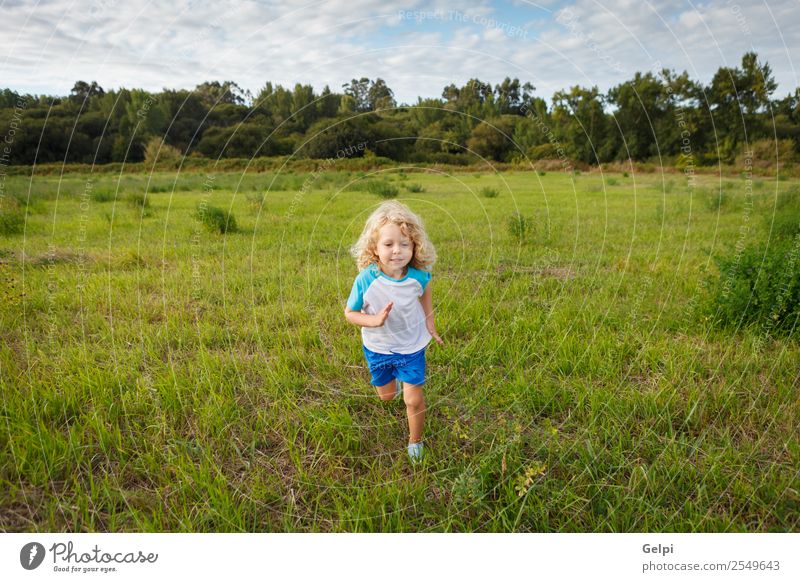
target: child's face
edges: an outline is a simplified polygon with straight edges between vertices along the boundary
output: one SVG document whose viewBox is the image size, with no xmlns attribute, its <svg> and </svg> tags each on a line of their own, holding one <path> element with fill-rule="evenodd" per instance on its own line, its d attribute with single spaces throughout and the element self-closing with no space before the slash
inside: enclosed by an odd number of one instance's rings
<svg viewBox="0 0 800 582">
<path fill-rule="evenodd" d="M 377 241 L 377 252 L 380 262 L 384 265 L 394 269 L 402 269 L 413 259 L 414 243 L 410 238 L 403 234 L 399 226 L 392 223 L 388 223 L 379 229 Z"/>
</svg>

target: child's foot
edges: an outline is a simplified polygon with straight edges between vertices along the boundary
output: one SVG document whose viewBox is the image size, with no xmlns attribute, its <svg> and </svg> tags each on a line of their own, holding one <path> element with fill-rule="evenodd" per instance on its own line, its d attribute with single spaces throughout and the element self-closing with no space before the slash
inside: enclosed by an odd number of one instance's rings
<svg viewBox="0 0 800 582">
<path fill-rule="evenodd" d="M 418 462 L 422 460 L 423 452 L 423 444 L 424 443 L 420 442 L 408 444 L 408 453 L 410 460 L 414 463 Z"/>
</svg>

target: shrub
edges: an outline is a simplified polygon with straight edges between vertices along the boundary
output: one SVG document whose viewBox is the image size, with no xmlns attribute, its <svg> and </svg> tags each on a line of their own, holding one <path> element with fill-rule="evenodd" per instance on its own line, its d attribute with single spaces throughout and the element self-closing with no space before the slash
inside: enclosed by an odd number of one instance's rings
<svg viewBox="0 0 800 582">
<path fill-rule="evenodd" d="M 157 161 L 172 161 L 179 160 L 182 156 L 181 152 L 175 147 L 164 143 L 163 139 L 158 137 L 153 137 L 148 142 L 144 150 L 144 158 L 146 163 L 150 166 Z"/>
<path fill-rule="evenodd" d="M 495 198 L 499 196 L 499 191 L 494 188 L 488 187 L 483 187 L 480 192 L 484 197 L 489 198 Z"/>
<path fill-rule="evenodd" d="M 90 195 L 90 199 L 94 202 L 102 203 L 107 202 L 114 201 L 116 196 L 115 193 L 108 190 L 93 190 Z"/>
<path fill-rule="evenodd" d="M 521 242 L 526 239 L 531 228 L 531 221 L 519 213 L 516 213 L 508 218 L 508 229 L 511 236 L 517 239 Z"/>
<path fill-rule="evenodd" d="M 197 206 L 195 213 L 195 218 L 205 225 L 208 230 L 224 234 L 238 231 L 236 220 L 233 214 L 217 207 L 204 205 L 202 203 Z"/>
<path fill-rule="evenodd" d="M 383 198 L 395 198 L 398 194 L 398 188 L 392 184 L 388 182 L 380 180 L 374 180 L 367 183 L 367 189 L 370 193 L 375 194 Z"/>
<path fill-rule="evenodd" d="M 743 168 L 748 171 L 753 168 L 775 168 L 777 164 L 781 168 L 791 165 L 797 161 L 797 155 L 794 141 L 790 139 L 780 139 L 776 141 L 773 139 L 763 139 L 749 143 L 749 151 L 747 153 L 748 145 L 743 145 L 741 150 L 736 157 L 735 162 L 737 168 Z"/>
<path fill-rule="evenodd" d="M 615 178 L 609 178 L 606 180 L 606 184 L 610 186 L 613 186 L 618 184 L 618 180 Z"/>
<path fill-rule="evenodd" d="M 629 178 L 629 174 L 626 170 L 626 172 L 623 172 L 623 177 L 627 178 L 628 176 Z"/>
<path fill-rule="evenodd" d="M 528 156 L 533 161 L 545 159 L 559 159 L 558 149 L 554 144 L 548 143 L 539 145 L 535 146 L 529 149 Z"/>
<path fill-rule="evenodd" d="M 762 246 L 745 247 L 740 254 L 715 259 L 721 272 L 719 278 L 711 281 L 706 314 L 718 327 L 731 328 L 756 325 L 767 334 L 799 336 L 800 332 L 798 328 L 800 313 L 800 238 L 779 240 L 771 245 L 765 254 Z"/>
<path fill-rule="evenodd" d="M 416 183 L 410 183 L 406 185 L 406 189 L 410 192 L 414 193 L 418 193 L 425 192 L 425 188 L 421 185 Z"/>
</svg>

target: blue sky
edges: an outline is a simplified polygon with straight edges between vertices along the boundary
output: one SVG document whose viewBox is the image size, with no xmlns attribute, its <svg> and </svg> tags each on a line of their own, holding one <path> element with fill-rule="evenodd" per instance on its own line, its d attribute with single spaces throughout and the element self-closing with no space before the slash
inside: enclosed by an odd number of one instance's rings
<svg viewBox="0 0 800 582">
<path fill-rule="evenodd" d="M 478 1 L 472 2 L 365 0 L 238 0 L 153 2 L 113 0 L 48 0 L 25 2 L 0 0 L 0 32 L 4 41 L 0 54 L 0 87 L 40 94 L 67 94 L 76 80 L 96 81 L 105 88 L 137 87 L 155 91 L 168 88 L 191 88 L 205 80 L 232 80 L 256 93 L 267 80 L 283 84 L 310 83 L 319 91 L 326 83 L 336 90 L 353 77 L 384 78 L 400 102 L 413 103 L 417 96 L 439 96 L 443 87 L 451 83 L 462 84 L 473 77 L 495 84 L 507 76 L 534 83 L 537 94 L 549 100 L 554 91 L 576 85 L 597 86 L 604 90 L 632 77 L 635 71 L 654 70 L 659 63 L 707 83 L 720 65 L 737 66 L 744 52 L 754 50 L 773 67 L 780 97 L 798 87 L 798 74 L 791 55 L 800 55 L 800 5 L 797 0 L 715 0 L 704 2 L 673 0 Z"/>
</svg>

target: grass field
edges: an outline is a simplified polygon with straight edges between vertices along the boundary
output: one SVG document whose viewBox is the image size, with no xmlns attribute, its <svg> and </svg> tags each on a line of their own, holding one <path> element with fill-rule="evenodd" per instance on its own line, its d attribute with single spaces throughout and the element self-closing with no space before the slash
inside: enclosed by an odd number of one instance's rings
<svg viewBox="0 0 800 582">
<path fill-rule="evenodd" d="M 319 174 L 199 174 L 122 176 L 7 177 L 5 190 L 28 204 L 24 232 L 1 235 L 0 382 L 2 389 L 0 530 L 19 531 L 800 531 L 800 347 L 791 339 L 763 339 L 756 330 L 718 331 L 701 315 L 705 281 L 716 272 L 712 257 L 766 231 L 774 197 L 794 183 L 757 178 L 749 198 L 743 179 L 702 176 L 691 190 L 682 174 L 615 175 L 511 172 L 500 175 L 387 169 L 375 177 L 336 171 Z M 400 401 L 381 402 L 369 385 L 358 328 L 346 322 L 342 310 L 357 270 L 348 253 L 370 211 L 391 191 L 423 216 L 440 258 L 432 272 L 437 325 L 446 345 L 429 347 L 425 441 L 430 457 L 420 468 L 408 464 L 406 411 Z M 238 230 L 221 235 L 198 222 L 198 204 L 232 210 Z"/>
</svg>

